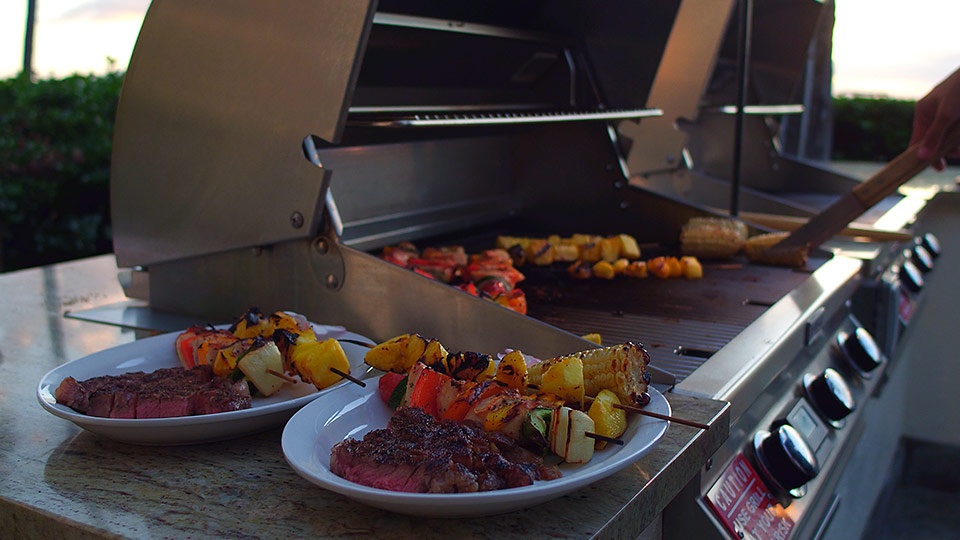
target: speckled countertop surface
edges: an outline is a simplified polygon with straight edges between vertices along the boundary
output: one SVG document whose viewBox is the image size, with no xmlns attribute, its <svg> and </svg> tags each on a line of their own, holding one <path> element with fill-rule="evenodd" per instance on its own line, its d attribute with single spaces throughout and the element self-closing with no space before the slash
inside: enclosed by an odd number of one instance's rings
<svg viewBox="0 0 960 540">
<path fill-rule="evenodd" d="M 673 423 L 652 451 L 628 468 L 588 487 L 545 504 L 492 518 L 432 519 L 405 516 L 377 510 L 322 489 L 301 478 L 287 465 L 280 447 L 281 427 L 225 442 L 175 447 L 143 447 L 116 442 L 87 432 L 43 410 L 36 400 L 37 384 L 46 372 L 66 362 L 137 338 L 130 329 L 65 318 L 64 312 L 124 301 L 112 255 L 0 275 L 0 297 L 5 305 L 0 315 L 0 483 L 0 538 L 43 537 L 85 538 L 118 537 L 196 538 L 335 537 L 374 535 L 396 538 L 458 537 L 462 538 L 597 537 L 634 537 L 646 527 L 727 437 L 728 421 L 726 403 L 667 394 L 674 415 L 713 425 L 707 432 Z"/>
</svg>

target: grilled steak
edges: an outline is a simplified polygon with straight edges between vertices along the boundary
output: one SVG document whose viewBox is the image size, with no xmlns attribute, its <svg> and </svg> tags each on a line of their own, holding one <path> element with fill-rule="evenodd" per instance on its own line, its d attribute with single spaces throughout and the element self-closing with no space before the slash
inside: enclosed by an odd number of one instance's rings
<svg viewBox="0 0 960 540">
<path fill-rule="evenodd" d="M 476 425 L 437 420 L 419 408 L 408 407 L 398 409 L 385 428 L 367 433 L 362 440 L 348 439 L 336 444 L 331 452 L 330 469 L 334 474 L 359 484 L 393 491 L 443 493 L 488 491 L 530 485 L 536 480 L 548 480 L 560 477 L 559 468 L 545 465 L 541 459 L 502 434 L 486 432 Z"/>
<path fill-rule="evenodd" d="M 116 376 L 102 376 L 80 381 L 69 376 L 61 382 L 54 394 L 57 401 L 77 411 L 91 416 L 117 418 L 155 418 L 197 415 L 245 409 L 251 407 L 251 396 L 245 379 L 235 383 L 226 378 L 213 375 L 210 366 L 200 366 L 192 369 L 176 368 L 160 369 L 150 373 L 134 372 Z"/>
</svg>

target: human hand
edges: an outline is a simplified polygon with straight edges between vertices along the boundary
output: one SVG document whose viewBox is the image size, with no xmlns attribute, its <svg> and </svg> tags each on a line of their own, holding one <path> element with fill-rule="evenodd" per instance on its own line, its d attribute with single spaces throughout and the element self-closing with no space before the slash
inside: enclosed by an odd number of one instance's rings
<svg viewBox="0 0 960 540">
<path fill-rule="evenodd" d="M 912 133 L 910 144 L 920 143 L 917 153 L 919 159 L 927 161 L 933 158 L 937 150 L 943 143 L 948 130 L 960 122 L 960 68 L 935 87 L 915 105 Z M 932 163 L 933 168 L 939 171 L 943 170 L 946 162 L 941 158 Z M 946 156 L 960 157 L 960 147 L 948 149 Z"/>
</svg>

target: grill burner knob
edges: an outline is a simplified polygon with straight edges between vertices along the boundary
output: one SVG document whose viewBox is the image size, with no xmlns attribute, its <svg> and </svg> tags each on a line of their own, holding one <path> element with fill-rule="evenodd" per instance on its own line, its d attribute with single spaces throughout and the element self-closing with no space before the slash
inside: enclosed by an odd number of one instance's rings
<svg viewBox="0 0 960 540">
<path fill-rule="evenodd" d="M 926 273 L 932 270 L 934 265 L 933 257 L 928 250 L 921 245 L 916 245 L 910 250 L 910 260 L 922 273 Z"/>
<path fill-rule="evenodd" d="M 938 239 L 933 233 L 926 233 L 919 238 L 919 242 L 933 258 L 939 257 L 941 253 L 941 247 Z"/>
<path fill-rule="evenodd" d="M 842 333 L 838 336 L 838 341 L 842 350 L 849 361 L 858 369 L 865 374 L 870 372 L 880 366 L 883 361 L 882 354 L 876 343 L 868 331 L 861 327 L 858 327 L 853 334 L 846 335 Z"/>
<path fill-rule="evenodd" d="M 920 271 L 914 263 L 908 260 L 903 262 L 899 274 L 900 281 L 910 292 L 917 293 L 924 287 L 924 281 Z"/>
<path fill-rule="evenodd" d="M 802 497 L 805 493 L 805 484 L 817 476 L 819 472 L 819 465 L 815 455 L 797 430 L 788 424 L 783 424 L 771 433 L 761 432 L 754 437 L 754 444 L 760 466 L 775 486 L 795 497 Z"/>
<path fill-rule="evenodd" d="M 820 376 L 814 377 L 808 374 L 804 378 L 804 385 L 808 396 L 818 413 L 828 422 L 837 429 L 843 426 L 842 420 L 855 410 L 855 402 L 851 392 L 842 376 L 835 369 L 827 368 Z"/>
</svg>

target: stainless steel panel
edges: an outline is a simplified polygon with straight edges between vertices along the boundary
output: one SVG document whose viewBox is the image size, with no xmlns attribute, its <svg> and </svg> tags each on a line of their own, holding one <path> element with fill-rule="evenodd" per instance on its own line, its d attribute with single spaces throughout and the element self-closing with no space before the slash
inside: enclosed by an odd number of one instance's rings
<svg viewBox="0 0 960 540">
<path fill-rule="evenodd" d="M 318 232 L 326 177 L 303 157 L 302 140 L 312 134 L 333 142 L 341 132 L 373 9 L 373 2 L 218 0 L 200 2 L 156 0 L 147 12 L 126 76 L 120 100 L 113 145 L 111 191 L 115 251 L 120 266 L 146 265 L 200 254 L 309 236 Z"/>
<path fill-rule="evenodd" d="M 475 350 L 493 354 L 505 348 L 519 348 L 527 353 L 545 357 L 590 348 L 591 344 L 574 335 L 504 308 L 492 302 L 459 292 L 440 282 L 428 279 L 375 257 L 321 238 L 283 243 L 261 250 L 237 250 L 166 264 L 153 265 L 150 270 L 151 308 L 178 313 L 204 316 L 212 320 L 230 320 L 253 304 L 265 310 L 283 309 L 303 313 L 316 323 L 342 325 L 379 342 L 402 333 L 415 332 L 440 339 L 449 350 Z"/>
</svg>

